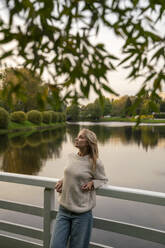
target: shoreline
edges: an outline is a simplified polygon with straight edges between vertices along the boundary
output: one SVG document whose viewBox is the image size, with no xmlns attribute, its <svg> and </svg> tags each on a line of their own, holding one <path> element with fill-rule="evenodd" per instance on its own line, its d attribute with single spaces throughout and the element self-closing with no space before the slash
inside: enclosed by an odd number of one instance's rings
<svg viewBox="0 0 165 248">
<path fill-rule="evenodd" d="M 8 129 L 0 129 L 0 135 L 3 134 L 23 133 L 28 132 L 33 132 L 45 130 L 49 130 L 54 129 L 65 126 L 66 124 L 65 122 L 51 123 L 49 124 L 41 123 L 41 125 L 37 125 L 26 121 L 24 124 L 20 124 L 12 122 L 10 122 Z"/>
<path fill-rule="evenodd" d="M 108 118 L 103 118 L 99 120 L 80 120 L 76 122 L 94 122 L 98 123 L 109 122 L 124 122 L 137 123 L 137 119 L 131 118 L 127 118 L 115 117 L 112 117 Z M 142 123 L 150 123 L 148 124 L 156 123 L 165 124 L 165 119 L 142 119 L 139 124 Z"/>
</svg>

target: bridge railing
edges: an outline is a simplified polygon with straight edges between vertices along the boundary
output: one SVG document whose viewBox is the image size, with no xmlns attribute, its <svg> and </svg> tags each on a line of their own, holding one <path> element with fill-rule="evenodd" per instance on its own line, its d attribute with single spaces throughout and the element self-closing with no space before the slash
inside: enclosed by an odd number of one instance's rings
<svg viewBox="0 0 165 248">
<path fill-rule="evenodd" d="M 12 240 L 12 245 L 15 244 L 14 248 L 15 247 L 42 248 L 49 248 L 49 244 L 51 236 L 51 232 L 53 221 L 56 217 L 57 211 L 55 210 L 54 187 L 58 180 L 46 177 L 31 176 L 27 175 L 17 174 L 12 173 L 0 172 L 0 181 L 19 184 L 35 186 L 44 188 L 44 200 L 43 207 L 40 207 L 28 204 L 23 204 L 21 203 L 3 200 L 0 200 L 0 208 L 8 210 L 43 217 L 43 229 L 36 228 L 4 221 L 0 221 L 0 230 L 8 233 L 17 234 L 40 240 L 42 241 L 37 243 L 38 242 L 27 241 L 26 239 L 14 237 L 4 234 L 0 234 L 0 239 L 8 243 Z M 101 218 L 94 216 L 94 223 L 93 227 L 102 230 L 109 231 L 142 239 L 158 243 L 165 245 L 165 231 L 146 227 L 142 226 L 118 221 L 107 219 Z M 121 199 L 163 206 L 165 206 L 165 193 L 121 187 L 106 185 L 96 190 L 96 194 L 101 196 Z M 106 248 L 111 247 L 92 242 L 90 244 L 90 248 Z"/>
</svg>

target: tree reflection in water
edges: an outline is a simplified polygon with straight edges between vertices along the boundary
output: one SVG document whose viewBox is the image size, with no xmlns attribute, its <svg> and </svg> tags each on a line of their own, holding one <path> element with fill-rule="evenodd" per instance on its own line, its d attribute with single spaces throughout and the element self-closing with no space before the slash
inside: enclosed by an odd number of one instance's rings
<svg viewBox="0 0 165 248">
<path fill-rule="evenodd" d="M 60 156 L 60 152 L 62 147 L 62 143 L 66 140 L 65 132 L 66 134 L 65 127 L 57 130 L 51 131 L 37 132 L 30 135 L 25 138 L 25 136 L 17 136 L 9 140 L 7 135 L 4 140 L 5 140 L 4 144 L 8 144 L 4 147 L 1 143 L 0 150 L 2 146 L 3 148 L 2 150 L 3 154 L 1 160 L 1 168 L 3 171 L 15 173 L 27 174 L 36 175 L 41 169 L 44 165 L 47 159 L 53 158 L 57 158 Z"/>
<path fill-rule="evenodd" d="M 160 126 L 140 126 L 135 128 L 134 126 L 122 126 L 118 127 L 95 125 L 93 126 L 89 125 L 70 125 L 67 129 L 68 132 L 70 136 L 71 141 L 74 142 L 74 138 L 76 137 L 78 133 L 81 128 L 88 128 L 96 133 L 96 134 L 98 138 L 98 142 L 101 144 L 105 144 L 110 142 L 114 142 L 119 144 L 121 143 L 125 145 L 132 144 L 137 144 L 139 147 L 140 145 L 147 151 L 148 148 L 152 148 L 156 146 L 157 146 L 159 138 L 164 135 L 165 138 L 165 128 Z"/>
<path fill-rule="evenodd" d="M 1 170 L 14 173 L 30 174 L 37 175 L 41 169 L 45 164 L 48 159 L 54 159 L 59 158 L 62 148 L 63 142 L 67 143 L 66 132 L 69 137 L 71 143 L 75 143 L 73 142 L 81 128 L 85 127 L 95 132 L 98 138 L 98 142 L 101 144 L 111 143 L 127 145 L 134 144 L 142 147 L 147 151 L 156 147 L 161 140 L 161 145 L 165 143 L 165 127 L 161 126 L 140 126 L 136 128 L 134 127 L 111 127 L 100 125 L 89 125 L 91 126 L 83 125 L 73 125 L 69 124 L 66 129 L 64 127 L 54 130 L 44 131 L 31 134 L 25 134 L 21 136 L 12 137 L 12 138 L 7 135 L 0 135 L 0 166 Z"/>
</svg>

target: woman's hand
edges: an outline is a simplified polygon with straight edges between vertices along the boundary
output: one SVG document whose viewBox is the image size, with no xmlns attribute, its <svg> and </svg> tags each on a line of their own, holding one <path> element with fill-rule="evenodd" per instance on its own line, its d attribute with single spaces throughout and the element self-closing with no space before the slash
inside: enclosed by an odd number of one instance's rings
<svg viewBox="0 0 165 248">
<path fill-rule="evenodd" d="M 62 191 L 63 180 L 61 180 L 57 182 L 55 186 L 56 191 L 59 193 L 63 192 Z"/>
<path fill-rule="evenodd" d="M 81 186 L 81 189 L 84 191 L 90 191 L 94 189 L 94 185 L 93 181 L 91 181 Z"/>
</svg>

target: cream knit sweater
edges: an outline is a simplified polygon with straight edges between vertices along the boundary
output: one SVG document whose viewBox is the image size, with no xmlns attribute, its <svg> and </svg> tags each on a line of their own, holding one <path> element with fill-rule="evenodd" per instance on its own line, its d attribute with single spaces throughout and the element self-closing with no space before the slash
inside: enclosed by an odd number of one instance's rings
<svg viewBox="0 0 165 248">
<path fill-rule="evenodd" d="M 67 209 L 73 212 L 80 213 L 86 212 L 87 211 L 95 207 L 96 205 L 96 194 L 95 189 L 99 188 L 99 187 L 108 182 L 108 180 L 105 174 L 104 167 L 100 159 L 97 159 L 96 167 L 96 171 L 92 173 L 91 167 L 91 163 L 89 160 L 89 156 L 87 155 L 82 157 L 77 154 L 70 153 L 68 157 L 67 165 L 64 169 L 64 175 L 63 180 L 62 193 L 59 193 L 58 198 L 58 202 Z M 81 190 L 81 186 L 87 183 L 92 180 L 93 180 L 94 184 L 94 190 L 90 191 L 85 191 L 85 192 Z"/>
</svg>

